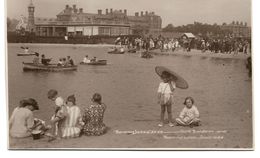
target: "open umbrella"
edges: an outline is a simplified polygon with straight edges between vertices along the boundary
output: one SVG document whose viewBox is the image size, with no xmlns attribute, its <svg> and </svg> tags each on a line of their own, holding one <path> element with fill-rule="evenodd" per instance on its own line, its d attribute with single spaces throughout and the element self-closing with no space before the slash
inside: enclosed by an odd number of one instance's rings
<svg viewBox="0 0 260 158">
<path fill-rule="evenodd" d="M 156 73 L 161 77 L 162 73 L 165 71 L 171 74 L 172 78 L 175 82 L 176 83 L 176 87 L 183 89 L 187 89 L 189 87 L 187 81 L 184 80 L 186 79 L 184 79 L 176 73 L 172 71 L 165 67 L 161 66 L 156 66 L 155 69 Z"/>
</svg>

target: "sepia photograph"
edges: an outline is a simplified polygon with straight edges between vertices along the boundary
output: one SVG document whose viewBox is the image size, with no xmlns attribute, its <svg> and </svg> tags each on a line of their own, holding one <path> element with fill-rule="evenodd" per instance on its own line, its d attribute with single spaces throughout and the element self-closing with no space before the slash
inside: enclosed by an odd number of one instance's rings
<svg viewBox="0 0 260 158">
<path fill-rule="evenodd" d="M 8 136 L 8 149 L 13 150 L 147 150 L 254 150 L 254 110 L 252 98 L 252 52 L 252 39 L 251 0 L 115 0 L 6 0 L 6 66 L 7 94 Z"/>
</svg>

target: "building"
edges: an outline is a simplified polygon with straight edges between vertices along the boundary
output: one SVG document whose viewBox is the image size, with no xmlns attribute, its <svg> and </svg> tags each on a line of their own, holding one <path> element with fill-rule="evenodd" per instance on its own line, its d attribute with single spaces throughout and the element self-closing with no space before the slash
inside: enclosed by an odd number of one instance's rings
<svg viewBox="0 0 260 158">
<path fill-rule="evenodd" d="M 145 34 L 150 34 L 157 33 L 161 31 L 161 26 L 162 22 L 161 17 L 157 15 L 153 12 L 148 13 L 147 10 L 144 15 L 142 11 L 139 17 L 139 13 L 135 13 L 135 16 L 127 16 L 127 10 L 120 10 L 106 9 L 104 14 L 100 9 L 95 13 L 85 13 L 82 8 L 77 8 L 76 5 L 71 6 L 67 5 L 65 7 L 55 18 L 46 18 L 34 17 L 34 12 L 35 8 L 31 1 L 30 5 L 28 7 L 29 16 L 28 17 L 28 29 L 31 32 L 35 32 L 36 36 L 63 36 L 67 35 L 72 36 L 86 36 L 101 35 L 116 36 L 120 35 Z"/>
<path fill-rule="evenodd" d="M 251 38 L 251 27 L 247 26 L 247 25 L 246 21 L 245 23 L 241 22 L 240 23 L 237 21 L 233 21 L 233 22 L 229 24 L 223 23 L 220 27 L 222 30 L 229 31 L 232 36 L 235 37 L 240 37 Z"/>
</svg>

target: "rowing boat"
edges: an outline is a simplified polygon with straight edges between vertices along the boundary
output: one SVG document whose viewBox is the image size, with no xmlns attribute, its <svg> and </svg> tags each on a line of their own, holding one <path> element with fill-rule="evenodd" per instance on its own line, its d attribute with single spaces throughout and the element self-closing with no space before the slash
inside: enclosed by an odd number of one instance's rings
<svg viewBox="0 0 260 158">
<path fill-rule="evenodd" d="M 77 69 L 77 65 L 71 66 L 57 66 L 57 64 L 42 65 L 42 64 L 27 63 L 23 63 L 23 71 L 49 71 L 53 72 L 68 71 L 76 71 Z"/>
<path fill-rule="evenodd" d="M 92 61 L 88 63 L 81 62 L 80 64 L 83 65 L 107 65 L 107 60 L 99 60 L 95 61 Z"/>
<path fill-rule="evenodd" d="M 17 53 L 17 56 L 31 56 L 36 55 L 36 53 Z"/>
</svg>

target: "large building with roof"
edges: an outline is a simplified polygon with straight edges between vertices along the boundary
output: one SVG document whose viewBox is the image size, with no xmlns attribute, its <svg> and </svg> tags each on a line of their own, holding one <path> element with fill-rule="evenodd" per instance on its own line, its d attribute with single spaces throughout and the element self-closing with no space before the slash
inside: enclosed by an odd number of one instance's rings
<svg viewBox="0 0 260 158">
<path fill-rule="evenodd" d="M 245 23 L 241 22 L 240 23 L 237 21 L 233 21 L 233 22 L 229 24 L 224 23 L 219 27 L 223 30 L 226 30 L 230 32 L 231 33 L 233 37 L 242 37 L 251 38 L 251 27 L 248 26 L 246 22 Z"/>
<path fill-rule="evenodd" d="M 35 6 L 31 2 L 28 8 L 28 12 L 29 12 L 27 28 L 30 32 L 34 32 L 38 36 L 66 36 L 64 35 L 73 36 L 82 36 L 105 35 L 111 36 L 124 35 L 128 35 L 139 34 L 137 35 L 146 34 L 158 34 L 161 30 L 162 21 L 160 16 L 157 15 L 153 12 L 140 12 L 140 16 L 137 11 L 134 16 L 129 16 L 126 9 L 120 10 L 106 9 L 104 13 L 100 9 L 95 13 L 85 13 L 83 8 L 79 8 L 75 5 L 72 6 L 66 5 L 64 9 L 54 18 L 44 18 L 34 17 Z"/>
</svg>

